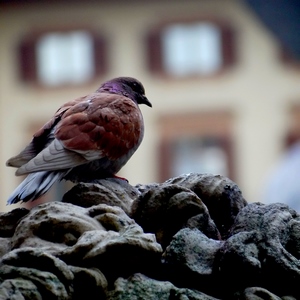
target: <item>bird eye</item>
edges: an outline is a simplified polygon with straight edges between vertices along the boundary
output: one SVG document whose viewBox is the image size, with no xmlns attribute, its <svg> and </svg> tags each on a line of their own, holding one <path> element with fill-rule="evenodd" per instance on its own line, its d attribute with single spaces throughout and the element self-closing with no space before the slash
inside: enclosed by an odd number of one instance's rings
<svg viewBox="0 0 300 300">
<path fill-rule="evenodd" d="M 137 83 L 135 82 L 133 83 L 132 84 L 132 89 L 137 92 L 140 92 L 140 89 Z"/>
</svg>

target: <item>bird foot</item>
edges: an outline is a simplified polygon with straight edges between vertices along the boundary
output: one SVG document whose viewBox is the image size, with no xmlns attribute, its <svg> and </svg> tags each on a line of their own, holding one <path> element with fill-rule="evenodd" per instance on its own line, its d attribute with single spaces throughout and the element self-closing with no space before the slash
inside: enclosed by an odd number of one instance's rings
<svg viewBox="0 0 300 300">
<path fill-rule="evenodd" d="M 113 178 L 120 179 L 126 181 L 128 184 L 129 182 L 126 178 L 122 177 L 121 177 L 114 175 Z"/>
</svg>

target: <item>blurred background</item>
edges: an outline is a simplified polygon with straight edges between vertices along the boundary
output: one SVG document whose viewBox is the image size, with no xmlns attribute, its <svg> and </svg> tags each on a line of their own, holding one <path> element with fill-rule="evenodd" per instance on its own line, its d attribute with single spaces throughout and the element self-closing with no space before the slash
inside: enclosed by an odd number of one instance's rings
<svg viewBox="0 0 300 300">
<path fill-rule="evenodd" d="M 20 151 L 31 140 L 32 134 L 45 123 L 63 103 L 96 90 L 102 82 L 117 76 L 130 76 L 138 78 L 145 86 L 147 98 L 154 104 L 152 109 L 142 106 L 146 129 L 143 143 L 119 175 L 128 178 L 130 184 L 160 182 L 183 173 L 195 172 L 221 174 L 229 177 L 239 185 L 247 201 L 285 202 L 300 211 L 300 63 L 300 1 L 284 0 L 157 0 L 39 1 L 10 1 L 0 1 L 0 140 L 0 211 L 11 210 L 14 206 L 6 207 L 6 200 L 22 179 L 14 176 L 15 170 L 5 166 L 6 160 Z M 59 198 L 70 185 L 63 183 L 54 187 L 44 200 Z"/>
</svg>

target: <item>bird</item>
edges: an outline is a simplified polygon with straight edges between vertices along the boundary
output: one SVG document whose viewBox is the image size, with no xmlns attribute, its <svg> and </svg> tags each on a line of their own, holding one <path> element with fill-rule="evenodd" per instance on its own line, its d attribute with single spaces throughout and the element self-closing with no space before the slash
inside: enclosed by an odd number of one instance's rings
<svg viewBox="0 0 300 300">
<path fill-rule="evenodd" d="M 140 145 L 144 135 L 144 121 L 139 105 L 144 104 L 152 108 L 151 103 L 145 95 L 145 89 L 141 82 L 131 77 L 118 77 L 103 83 L 95 92 L 68 102 L 61 106 L 50 120 L 34 134 L 30 143 L 17 155 L 9 159 L 5 165 L 17 168 L 15 176 L 28 175 L 12 193 L 7 200 L 7 205 L 21 202 L 34 201 L 49 190 L 56 181 L 69 180 L 75 183 L 82 182 L 92 182 L 99 179 L 117 177 L 116 174 L 127 162 Z"/>
</svg>

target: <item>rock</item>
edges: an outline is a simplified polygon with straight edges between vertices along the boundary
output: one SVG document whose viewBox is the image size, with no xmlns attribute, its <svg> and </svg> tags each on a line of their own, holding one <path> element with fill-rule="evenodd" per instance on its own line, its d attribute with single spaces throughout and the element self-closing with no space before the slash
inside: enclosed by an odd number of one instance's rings
<svg viewBox="0 0 300 300">
<path fill-rule="evenodd" d="M 219 239 L 220 237 L 219 233 L 214 223 L 211 219 L 208 211 L 206 207 L 194 192 L 188 189 L 174 184 L 163 184 L 152 189 L 148 189 L 137 198 L 133 203 L 131 216 L 136 222 L 142 226 L 145 232 L 151 232 L 155 233 L 158 242 L 165 248 L 170 242 L 173 236 L 181 229 L 186 227 L 197 228 L 209 237 Z"/>
<path fill-rule="evenodd" d="M 178 288 L 169 282 L 153 280 L 141 274 L 135 274 L 128 279 L 120 278 L 115 282 L 115 286 L 114 290 L 108 293 L 107 300 L 125 300 L 152 299 L 169 300 L 173 299 L 192 300 L 218 300 L 201 292 L 184 288 Z"/>
<path fill-rule="evenodd" d="M 187 174 L 164 182 L 131 187 L 126 181 L 119 179 L 100 180 L 89 184 L 79 184 L 64 196 L 64 202 L 52 202 L 38 205 L 30 210 L 18 209 L 0 215 L 0 299 L 120 299 L 211 299 L 276 299 L 291 300 L 300 299 L 300 215 L 284 204 L 264 205 L 260 203 L 247 204 L 236 184 L 224 177 L 206 174 Z"/>
<path fill-rule="evenodd" d="M 300 278 L 300 267 L 298 242 L 294 241 L 295 237 L 299 239 L 299 232 L 297 232 L 300 218 L 296 211 L 283 204 L 276 204 L 264 205 L 260 203 L 252 203 L 247 206 L 238 214 L 234 225 L 231 230 L 231 236 L 225 242 L 220 250 L 220 260 L 219 267 L 226 287 L 233 282 L 235 283 L 234 289 L 242 289 L 252 286 L 259 286 L 264 288 L 277 295 L 291 295 L 300 299 L 300 292 L 298 285 Z"/>
<path fill-rule="evenodd" d="M 86 231 L 97 230 L 105 230 L 105 228 L 94 218 L 89 215 L 88 209 L 87 209 L 67 203 L 55 202 L 49 202 L 35 207 L 20 221 L 16 228 L 14 236 L 12 238 L 12 248 L 33 247 L 44 251 L 53 255 L 57 255 L 66 248 L 76 244 L 81 235 Z"/>
<path fill-rule="evenodd" d="M 85 299 L 92 300 L 105 299 L 105 295 L 107 286 L 107 281 L 104 275 L 99 269 L 95 268 L 84 268 L 73 266 L 68 266 L 74 275 L 74 279 L 73 283 L 74 289 L 74 293 L 73 300 L 80 300 Z"/>
<path fill-rule="evenodd" d="M 101 204 L 88 208 L 84 208 L 67 203 L 55 202 L 51 202 L 34 207 L 19 223 L 12 238 L 12 249 L 38 249 L 50 255 L 57 257 L 62 261 L 74 266 L 89 268 L 89 271 L 85 275 L 89 274 L 91 268 L 98 268 L 110 279 L 140 271 L 149 272 L 160 262 L 160 256 L 162 251 L 161 246 L 157 243 L 154 234 L 145 234 L 140 226 L 132 219 L 119 207 Z M 19 261 L 27 260 L 25 255 L 21 256 L 21 252 L 17 252 Z M 18 260 L 16 258 L 14 265 L 19 266 Z M 38 266 L 33 266 L 40 270 L 44 269 Z M 53 271 L 48 266 L 48 270 Z M 3 259 L 4 262 L 7 258 Z"/>
<path fill-rule="evenodd" d="M 152 273 L 159 265 L 160 261 L 160 257 L 162 250 L 160 245 L 156 243 L 154 235 L 150 234 L 144 234 L 141 228 L 136 225 L 132 225 L 119 232 L 110 231 L 106 232 L 102 231 L 90 231 L 83 234 L 78 243 L 71 248 L 63 251 L 60 257 L 71 265 L 79 261 L 85 266 L 99 268 L 105 275 L 109 281 L 113 280 L 120 276 L 128 276 L 135 272 L 139 272 Z"/>
<path fill-rule="evenodd" d="M 245 300 L 267 300 L 265 299 L 272 300 L 281 300 L 284 298 L 281 298 L 271 293 L 265 289 L 258 287 L 251 287 L 246 289 L 241 293 L 237 293 L 234 297 L 234 299 Z M 289 299 L 292 300 L 292 299 L 293 298 Z"/>
<path fill-rule="evenodd" d="M 33 285 L 36 287 L 33 290 L 37 298 L 41 295 L 42 299 L 71 299 L 73 292 L 73 274 L 65 263 L 57 258 L 36 248 L 24 248 L 20 249 L 16 249 L 10 252 L 1 259 L 0 278 L 5 279 L 4 282 L 7 287 L 12 286 L 18 289 L 21 294 L 28 293 L 29 287 Z M 9 283 L 5 283 L 8 279 Z M 0 290 L 4 289 L 4 285 Z"/>
<path fill-rule="evenodd" d="M 12 239 L 12 248 L 21 249 L 38 249 L 55 256 L 73 265 L 78 265 L 86 267 L 79 274 L 90 274 L 90 268 L 100 265 L 108 277 L 130 274 L 135 271 L 153 272 L 154 267 L 159 264 L 160 255 L 162 250 L 152 234 L 144 234 L 142 229 L 120 209 L 117 207 L 108 206 L 103 204 L 94 206 L 90 208 L 85 208 L 66 203 L 53 202 L 40 205 L 32 209 L 23 220 L 21 220 L 17 227 L 15 223 L 16 231 Z M 4 254 L 10 250 L 10 240 L 3 251 Z M 95 183 L 84 187 L 95 190 Z M 80 295 L 83 292 L 77 288 L 76 293 Z M 25 259 L 24 255 L 18 259 Z M 119 191 L 123 188 L 119 186 Z M 15 265 L 18 266 L 17 259 Z M 104 290 L 101 285 L 100 290 Z M 117 251 L 121 253 L 116 255 Z M 113 269 L 114 275 L 111 274 Z M 15 216 L 17 211 L 14 211 Z M 107 197 L 109 200 L 109 193 Z M 99 289 L 98 285 L 95 286 Z"/>
<path fill-rule="evenodd" d="M 52 255 L 45 252 L 38 248 L 25 247 L 25 248 L 16 249 L 11 251 L 1 259 L 1 264 L 6 265 L 35 269 L 50 272 L 56 276 L 64 285 L 68 287 L 72 281 L 74 276 L 65 263 L 61 260 Z"/>
<path fill-rule="evenodd" d="M 197 289 L 215 296 L 221 296 L 217 294 L 220 291 L 215 286 L 217 281 L 218 271 L 216 268 L 216 255 L 224 242 L 210 239 L 199 230 L 195 229 L 184 228 L 177 233 L 173 238 L 162 257 L 162 261 L 168 271 L 167 273 L 170 280 L 177 285 L 193 288 Z"/>
<path fill-rule="evenodd" d="M 37 287 L 32 281 L 21 278 L 16 278 L 12 279 L 7 279 L 3 281 L 0 285 L 0 299 L 3 300 L 21 300 L 26 299 L 37 300 L 41 300 L 43 299 Z"/>
<path fill-rule="evenodd" d="M 242 232 L 232 236 L 227 240 L 225 241 L 220 250 L 220 254 L 218 256 L 221 261 L 216 261 L 216 265 L 218 265 L 220 274 L 219 277 L 223 279 L 220 286 L 223 292 L 226 291 L 226 294 L 231 295 L 236 291 L 245 289 L 250 286 L 261 286 L 262 282 L 261 264 L 260 257 L 261 254 L 258 248 L 258 245 L 260 241 L 259 233 L 251 231 L 253 232 Z"/>
<path fill-rule="evenodd" d="M 161 185 L 161 183 L 152 183 L 148 184 L 138 184 L 134 187 L 139 191 L 139 194 L 141 194 L 145 193 L 150 190 L 154 190 L 160 187 Z"/>
<path fill-rule="evenodd" d="M 17 292 L 23 296 L 22 289 L 24 289 L 25 293 L 28 294 L 28 290 L 31 285 L 31 287 L 36 286 L 32 291 L 37 290 L 34 294 L 36 298 L 40 297 L 41 295 L 42 299 L 62 299 L 72 299 L 71 294 L 68 294 L 66 288 L 58 279 L 54 274 L 36 269 L 22 267 L 18 267 L 6 265 L 2 265 L 0 271 L 0 277 L 2 281 L 0 288 L 1 288 L 0 294 L 8 294 L 12 286 L 22 288 Z M 10 282 L 6 282 L 7 279 Z M 24 279 L 24 281 L 20 279 Z"/>
<path fill-rule="evenodd" d="M 27 214 L 30 211 L 24 208 L 18 208 L 6 213 L 1 213 L 0 216 L 0 258 L 11 250 L 11 238 L 13 235 L 17 226 L 19 220 Z"/>
<path fill-rule="evenodd" d="M 186 174 L 170 179 L 165 182 L 166 185 L 175 184 L 187 188 L 194 192 L 203 202 L 207 207 L 210 215 L 217 227 L 223 238 L 226 238 L 228 232 L 240 210 L 247 205 L 247 201 L 243 198 L 242 193 L 238 186 L 228 178 L 220 175 L 189 173 L 191 174 Z"/>
<path fill-rule="evenodd" d="M 0 258 L 10 251 L 11 249 L 11 239 L 9 238 L 1 238 L 0 236 Z"/>
<path fill-rule="evenodd" d="M 28 214 L 29 210 L 28 210 L 24 208 L 18 208 L 6 213 L 1 213 L 0 216 L 0 237 L 12 237 L 13 235 L 18 222 L 21 218 Z"/>
<path fill-rule="evenodd" d="M 137 189 L 130 185 L 129 186 L 128 181 L 116 178 L 111 178 L 109 179 L 102 179 L 94 183 L 80 183 L 76 185 L 69 191 L 63 196 L 62 202 L 65 202 L 77 205 L 83 207 L 89 207 L 95 205 L 101 204 L 105 204 L 113 206 L 117 206 L 123 209 L 127 213 L 129 213 L 131 207 L 132 201 L 138 197 L 139 193 Z"/>
</svg>

